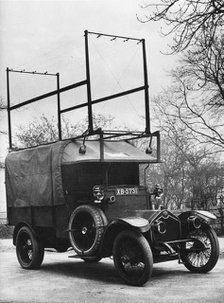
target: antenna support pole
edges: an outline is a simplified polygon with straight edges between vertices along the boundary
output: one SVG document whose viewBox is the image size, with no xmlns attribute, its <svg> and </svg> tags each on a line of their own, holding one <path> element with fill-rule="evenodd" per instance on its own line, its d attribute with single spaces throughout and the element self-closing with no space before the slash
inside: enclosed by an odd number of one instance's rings
<svg viewBox="0 0 224 303">
<path fill-rule="evenodd" d="M 89 31 L 85 30 L 85 48 L 86 66 L 86 72 L 87 88 L 87 92 L 88 110 L 88 115 L 89 129 L 89 133 L 92 133 L 93 131 L 93 124 L 92 107 L 92 102 L 91 91 L 90 74 L 89 54 L 88 37 L 88 32 Z"/>
<path fill-rule="evenodd" d="M 150 117 L 149 100 L 149 92 L 148 87 L 149 89 L 148 80 L 147 63 L 146 54 L 145 39 L 142 39 L 142 43 L 143 57 L 143 65 L 144 77 L 145 95 L 145 110 L 146 128 L 146 133 L 149 134 L 151 133 L 150 126 Z"/>
<path fill-rule="evenodd" d="M 7 104 L 8 120 L 8 129 L 9 145 L 9 149 L 12 149 L 12 138 L 11 125 L 11 121 L 10 104 L 10 95 L 9 78 L 9 71 L 10 71 L 8 67 L 7 67 L 6 71 L 7 83 Z"/>
<path fill-rule="evenodd" d="M 57 78 L 57 99 L 58 115 L 58 136 L 60 142 L 62 139 L 61 123 L 61 114 L 60 99 L 60 78 L 59 73 L 56 74 Z"/>
</svg>

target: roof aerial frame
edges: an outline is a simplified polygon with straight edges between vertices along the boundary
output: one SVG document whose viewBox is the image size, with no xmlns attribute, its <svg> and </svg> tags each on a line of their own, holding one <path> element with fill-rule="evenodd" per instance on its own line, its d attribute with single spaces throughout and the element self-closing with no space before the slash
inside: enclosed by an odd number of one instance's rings
<svg viewBox="0 0 224 303">
<path fill-rule="evenodd" d="M 85 30 L 84 34 L 85 40 L 85 50 L 86 72 L 86 79 L 82 81 L 74 83 L 70 85 L 60 88 L 60 78 L 59 73 L 54 73 L 56 74 L 45 72 L 43 73 L 35 71 L 30 72 L 23 70 L 15 70 L 7 68 L 6 70 L 7 76 L 7 102 L 8 118 L 9 148 L 12 149 L 13 147 L 12 141 L 11 118 L 11 111 L 21 107 L 46 98 L 56 95 L 57 97 L 57 106 L 58 128 L 58 141 L 63 140 L 62 136 L 61 119 L 61 115 L 66 112 L 67 112 L 81 108 L 86 107 L 88 108 L 88 131 L 85 132 L 85 136 L 90 136 L 97 133 L 93 128 L 93 120 L 92 105 L 110 100 L 141 91 L 144 91 L 145 101 L 145 132 L 140 133 L 136 132 L 133 132 L 134 138 L 137 133 L 137 137 L 148 136 L 158 136 L 154 134 L 151 134 L 150 125 L 149 93 L 148 89 L 149 87 L 148 82 L 147 65 L 146 54 L 145 39 L 139 39 L 122 36 L 112 35 L 94 32 L 92 32 Z M 93 100 L 92 101 L 91 88 L 91 84 L 89 54 L 89 42 L 88 35 L 96 35 L 97 38 L 102 37 L 109 37 L 112 41 L 116 39 L 121 39 L 125 42 L 129 41 L 135 41 L 139 44 L 142 43 L 143 65 L 144 81 L 143 85 L 135 88 L 131 89 L 118 93 L 106 96 Z M 30 74 L 36 75 L 51 76 L 55 76 L 57 79 L 57 85 L 56 90 L 38 96 L 15 105 L 10 105 L 10 93 L 9 74 L 10 72 Z M 87 89 L 87 102 L 86 102 L 73 106 L 61 110 L 60 94 L 64 92 L 84 85 L 86 85 Z M 111 131 L 111 135 L 106 132 L 108 137 L 120 136 L 125 135 L 121 132 L 115 132 Z M 129 132 L 130 136 L 132 132 Z"/>
<path fill-rule="evenodd" d="M 141 91 L 144 91 L 145 99 L 145 132 L 147 135 L 151 135 L 150 123 L 150 119 L 149 96 L 149 89 L 148 78 L 147 65 L 146 52 L 145 39 L 129 38 L 131 37 L 120 36 L 88 31 L 86 29 L 85 34 L 85 43 L 86 65 L 87 87 L 88 92 L 89 122 L 89 127 L 90 131 L 93 131 L 92 110 L 92 105 L 98 103 L 106 101 L 123 96 Z M 143 85 L 123 92 L 111 95 L 106 96 L 92 101 L 91 94 L 90 71 L 89 55 L 88 36 L 89 34 L 96 35 L 97 38 L 104 37 L 109 37 L 112 41 L 116 39 L 120 39 L 125 42 L 130 41 L 135 41 L 139 44 L 142 43 L 143 66 L 144 79 L 144 83 Z"/>
</svg>

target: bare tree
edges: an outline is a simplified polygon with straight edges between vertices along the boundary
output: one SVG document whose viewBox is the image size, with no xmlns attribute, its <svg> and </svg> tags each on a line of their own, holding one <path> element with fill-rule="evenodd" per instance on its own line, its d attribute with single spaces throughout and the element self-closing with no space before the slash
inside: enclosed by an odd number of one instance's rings
<svg viewBox="0 0 224 303">
<path fill-rule="evenodd" d="M 181 122 L 178 116 L 174 112 L 169 100 L 174 93 L 169 91 L 170 95 L 165 94 L 163 98 L 156 98 L 153 108 L 155 109 L 155 116 L 162 133 L 162 155 L 163 163 L 157 172 L 159 176 L 155 176 L 154 172 L 149 172 L 158 180 L 162 180 L 162 184 L 164 189 L 164 201 L 166 206 L 178 209 L 183 206 L 187 206 L 193 208 L 209 209 L 211 205 L 216 205 L 216 200 L 217 194 L 223 187 L 223 164 L 217 160 L 216 153 L 214 153 L 214 147 L 209 149 L 208 145 L 197 144 L 197 138 L 194 132 Z M 177 106 L 175 101 L 172 106 Z M 175 107 L 177 111 L 179 107 Z"/>
<path fill-rule="evenodd" d="M 154 107 L 156 110 L 157 121 L 161 121 L 159 127 L 167 132 L 167 136 L 172 137 L 177 125 L 179 130 L 184 128 L 188 138 L 195 143 L 204 144 L 211 148 L 212 147 L 214 152 L 219 151 L 224 152 L 224 122 L 222 117 L 223 111 L 223 107 L 220 106 L 223 100 L 219 90 L 215 84 L 211 82 L 205 84 L 203 88 L 201 87 L 197 88 L 197 81 L 200 82 L 198 78 L 200 75 L 195 72 L 192 67 L 192 71 L 189 66 L 185 67 L 183 67 L 173 71 L 173 79 L 174 84 L 154 99 Z"/>
<path fill-rule="evenodd" d="M 19 126 L 16 135 L 16 140 L 14 148 L 25 148 L 39 145 L 57 141 L 58 139 L 58 131 L 57 122 L 54 117 L 49 118 L 43 115 L 38 119 L 34 119 L 34 121 L 30 123 L 26 126 Z M 71 123 L 68 119 L 62 119 L 62 134 L 64 139 L 74 137 L 83 134 L 87 130 L 88 126 L 88 117 L 82 120 L 75 123 Z M 94 129 L 100 128 L 110 128 L 113 122 L 114 118 L 110 116 L 107 117 L 98 113 L 97 115 L 93 115 Z"/>
<path fill-rule="evenodd" d="M 222 116 L 224 112 L 224 55 L 223 51 L 224 45 L 224 34 L 223 30 L 224 22 L 224 0 L 159 0 L 154 3 L 147 4 L 141 7 L 151 13 L 141 22 L 156 21 L 163 20 L 169 29 L 164 35 L 174 35 L 174 42 L 172 46 L 172 52 L 175 53 L 185 50 L 180 62 L 180 67 L 171 72 L 175 84 L 166 90 L 162 98 L 168 107 L 164 109 L 166 118 L 169 121 L 175 118 L 185 127 L 187 127 L 192 136 L 200 143 L 211 144 L 223 150 L 224 142 L 224 122 Z"/>
<path fill-rule="evenodd" d="M 224 152 L 224 122 L 219 112 L 213 116 L 212 116 L 210 111 L 211 107 L 211 103 L 207 100 L 206 95 L 201 93 L 201 90 L 197 93 L 189 88 L 187 83 L 181 79 L 177 78 L 178 84 L 178 91 L 174 92 L 176 99 L 174 103 L 171 99 L 170 103 L 173 109 L 172 115 L 176 115 L 179 119 L 181 123 L 187 127 L 194 135 L 195 140 L 196 140 L 200 143 L 207 144 L 219 148 L 219 152 L 220 151 Z"/>
<path fill-rule="evenodd" d="M 203 96 L 203 103 L 209 111 L 213 111 L 217 115 L 219 112 L 224 110 L 224 55 L 223 51 L 224 47 L 224 34 L 220 36 L 215 38 L 212 42 L 210 42 L 212 38 L 210 33 L 203 32 L 193 52 L 192 51 L 185 54 L 181 68 L 177 71 L 173 71 L 174 77 L 182 79 L 183 82 L 187 83 L 188 90 L 194 91 L 196 92 L 200 90 L 201 96 L 201 100 Z"/>
<path fill-rule="evenodd" d="M 151 2 L 141 6 L 146 13 L 143 18 L 138 17 L 139 21 L 144 22 L 164 20 L 167 31 L 162 30 L 163 36 L 174 35 L 173 44 L 171 47 L 172 52 L 179 52 L 184 50 L 188 47 L 194 45 L 200 38 L 202 31 L 206 31 L 213 38 L 220 34 L 220 30 L 224 23 L 224 4 L 223 0 L 155 0 L 153 4 Z"/>
<path fill-rule="evenodd" d="M 6 107 L 3 102 L 3 98 L 1 96 L 0 98 L 0 111 L 7 109 L 6 108 Z"/>
<path fill-rule="evenodd" d="M 37 119 L 30 123 L 26 126 L 19 126 L 16 135 L 16 139 L 14 144 L 16 147 L 25 148 L 42 144 L 56 141 L 58 138 L 57 128 L 57 124 L 54 118 L 49 119 L 44 115 L 42 115 L 39 120 Z"/>
</svg>

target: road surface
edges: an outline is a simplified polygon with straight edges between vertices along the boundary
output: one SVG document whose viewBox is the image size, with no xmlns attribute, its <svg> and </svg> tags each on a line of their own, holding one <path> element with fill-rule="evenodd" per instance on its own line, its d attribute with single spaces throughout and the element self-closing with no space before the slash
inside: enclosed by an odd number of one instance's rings
<svg viewBox="0 0 224 303">
<path fill-rule="evenodd" d="M 97 264 L 86 264 L 80 260 L 68 258 L 74 252 L 58 253 L 46 252 L 43 264 L 40 270 L 25 270 L 20 267 L 16 258 L 15 249 L 12 245 L 10 240 L 0 240 L 0 302 L 9 303 L 63 303 L 89 303 L 105 303 L 109 302 L 136 303 L 155 303 L 171 302 L 173 303 L 188 302 L 207 303 L 205 302 L 219 303 L 224 302 L 224 258 L 220 258 L 215 268 L 209 274 L 194 274 L 189 272 L 184 266 L 179 264 L 175 261 L 165 263 L 155 264 L 152 278 L 142 287 L 134 287 L 124 284 L 116 272 L 112 260 L 108 259 L 104 259 Z"/>
</svg>

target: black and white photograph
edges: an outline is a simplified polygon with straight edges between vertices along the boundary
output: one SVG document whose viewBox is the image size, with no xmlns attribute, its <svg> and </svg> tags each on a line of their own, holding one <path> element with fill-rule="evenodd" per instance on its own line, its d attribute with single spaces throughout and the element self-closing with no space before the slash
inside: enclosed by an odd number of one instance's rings
<svg viewBox="0 0 224 303">
<path fill-rule="evenodd" d="M 224 4 L 222 0 L 0 0 L 0 302 L 5 303 L 144 303 L 191 303 L 224 303 Z"/>
</svg>

